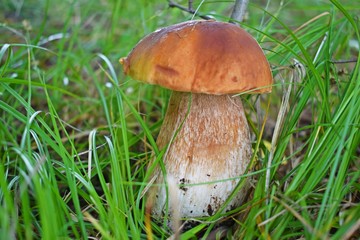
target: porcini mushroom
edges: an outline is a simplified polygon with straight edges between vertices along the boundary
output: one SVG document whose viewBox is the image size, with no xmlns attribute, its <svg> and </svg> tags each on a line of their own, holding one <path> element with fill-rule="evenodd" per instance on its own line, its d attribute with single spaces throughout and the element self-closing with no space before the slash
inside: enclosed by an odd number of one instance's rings
<svg viewBox="0 0 360 240">
<path fill-rule="evenodd" d="M 182 217 L 199 217 L 213 215 L 226 200 L 234 189 L 249 163 L 251 156 L 251 146 L 249 130 L 242 103 L 240 97 L 232 97 L 233 94 L 242 92 L 259 93 L 271 92 L 272 76 L 269 64 L 262 50 L 254 38 L 244 30 L 232 24 L 213 21 L 189 21 L 160 29 L 150 34 L 139 42 L 126 58 L 120 60 L 125 73 L 133 78 L 147 83 L 154 84 L 173 90 L 164 121 L 157 139 L 159 149 L 167 147 L 163 160 L 167 175 L 171 175 L 179 184 L 186 184 L 180 188 L 178 195 L 180 206 L 170 206 L 170 211 L 172 207 L 177 207 Z M 163 216 L 167 198 L 164 186 L 158 190 L 153 208 L 153 214 L 158 217 Z M 240 205 L 243 200 L 244 192 L 239 192 L 226 207 L 225 211 Z M 157 183 L 164 183 L 164 175 L 160 172 L 157 176 Z"/>
</svg>

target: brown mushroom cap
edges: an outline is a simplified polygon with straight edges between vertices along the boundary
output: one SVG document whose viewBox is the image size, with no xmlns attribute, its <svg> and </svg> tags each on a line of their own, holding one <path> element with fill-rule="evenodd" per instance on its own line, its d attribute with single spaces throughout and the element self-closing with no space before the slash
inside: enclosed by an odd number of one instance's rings
<svg viewBox="0 0 360 240">
<path fill-rule="evenodd" d="M 214 94 L 240 93 L 247 91 L 254 93 L 271 92 L 272 76 L 269 64 L 262 50 L 254 38 L 244 30 L 232 24 L 213 21 L 189 21 L 160 29 L 148 35 L 138 43 L 126 58 L 120 59 L 125 73 L 133 78 L 147 83 L 160 85 L 175 91 Z"/>
</svg>

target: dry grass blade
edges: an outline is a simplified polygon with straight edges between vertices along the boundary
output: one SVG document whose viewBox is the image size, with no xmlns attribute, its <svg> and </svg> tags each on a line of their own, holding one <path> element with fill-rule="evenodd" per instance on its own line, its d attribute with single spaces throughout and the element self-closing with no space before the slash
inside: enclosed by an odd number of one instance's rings
<svg viewBox="0 0 360 240">
<path fill-rule="evenodd" d="M 153 196 L 150 196 L 147 200 L 145 210 L 145 228 L 148 240 L 153 240 L 153 234 L 151 224 L 151 211 L 153 204 Z"/>
<path fill-rule="evenodd" d="M 284 91 L 280 108 L 277 118 L 273 135 L 271 143 L 271 147 L 269 157 L 267 163 L 266 180 L 265 184 L 265 188 L 267 193 L 269 192 L 270 180 L 270 171 L 272 162 L 278 141 L 278 138 L 282 129 L 284 118 L 288 110 L 290 93 L 293 87 L 293 83 L 301 80 L 304 76 L 305 75 L 304 68 L 300 63 L 295 60 L 294 59 L 295 62 L 294 67 L 295 68 L 291 70 L 291 74 L 289 80 L 287 89 L 284 89 Z M 282 79 L 283 80 L 283 84 L 284 84 L 284 80 Z"/>
</svg>

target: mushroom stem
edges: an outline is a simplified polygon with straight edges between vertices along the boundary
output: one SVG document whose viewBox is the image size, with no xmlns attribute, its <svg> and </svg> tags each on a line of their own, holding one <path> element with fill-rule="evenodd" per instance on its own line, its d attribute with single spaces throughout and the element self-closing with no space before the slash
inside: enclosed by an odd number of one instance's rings
<svg viewBox="0 0 360 240">
<path fill-rule="evenodd" d="M 194 94 L 181 92 L 173 92 L 169 104 L 165 118 L 157 140 L 159 148 L 168 147 L 163 159 L 167 175 L 171 176 L 180 186 L 178 193 L 178 198 L 180 205 L 173 206 L 169 202 L 169 213 L 173 207 L 178 208 L 182 217 L 200 217 L 213 215 L 226 200 L 236 186 L 240 177 L 248 166 L 251 156 L 251 146 L 249 136 L 249 129 L 240 98 L 227 95 Z M 153 209 L 153 215 L 163 216 L 167 199 L 165 187 L 160 187 L 156 196 Z M 229 210 L 240 205 L 246 193 L 240 192 L 224 210 Z M 161 184 L 165 183 L 161 172 L 157 177 L 156 183 Z"/>
</svg>

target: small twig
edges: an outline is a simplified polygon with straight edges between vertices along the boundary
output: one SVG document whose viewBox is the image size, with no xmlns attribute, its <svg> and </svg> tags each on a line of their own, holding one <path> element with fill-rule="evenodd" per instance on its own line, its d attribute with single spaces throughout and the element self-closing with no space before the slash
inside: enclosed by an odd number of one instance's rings
<svg viewBox="0 0 360 240">
<path fill-rule="evenodd" d="M 177 8 L 181 10 L 195 15 L 201 18 L 207 20 L 209 20 L 214 19 L 210 17 L 205 15 L 200 14 L 196 11 L 194 10 L 192 6 L 192 1 L 191 4 L 189 0 L 189 8 L 185 7 L 174 2 L 170 0 L 168 0 L 168 6 L 171 8 Z"/>
<path fill-rule="evenodd" d="M 193 0 L 188 0 L 188 9 L 191 11 L 193 11 Z"/>
<path fill-rule="evenodd" d="M 359 61 L 358 60 L 356 57 L 355 59 L 341 60 L 332 60 L 329 62 L 336 64 L 351 63 Z"/>
<path fill-rule="evenodd" d="M 229 22 L 234 24 L 238 24 L 238 23 L 243 21 L 246 11 L 249 0 L 236 0 L 233 11 L 231 15 L 231 20 L 230 18 Z"/>
</svg>

